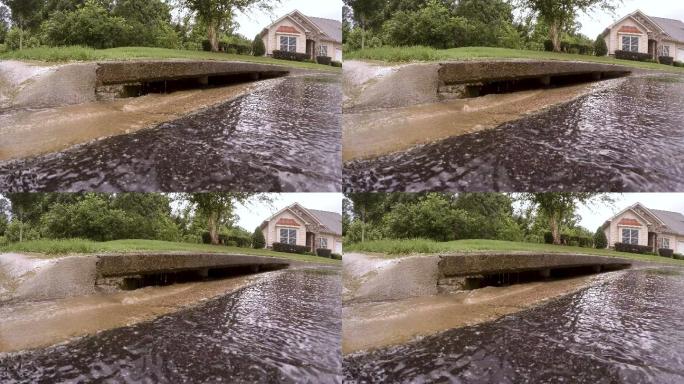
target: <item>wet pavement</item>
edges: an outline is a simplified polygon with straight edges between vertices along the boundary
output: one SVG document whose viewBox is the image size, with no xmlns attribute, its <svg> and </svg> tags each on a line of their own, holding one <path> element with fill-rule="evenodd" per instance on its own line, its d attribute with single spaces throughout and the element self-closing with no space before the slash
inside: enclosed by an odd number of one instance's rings
<svg viewBox="0 0 684 384">
<path fill-rule="evenodd" d="M 667 192 L 684 188 L 684 113 L 684 77 L 675 75 L 655 75 L 651 74 L 610 81 L 614 87 L 601 86 L 591 93 L 576 100 L 492 129 L 451 138 L 373 159 L 347 162 L 344 171 L 344 190 L 349 191 L 517 191 L 612 191 Z"/>
<path fill-rule="evenodd" d="M 462 383 L 550 383 L 570 382 L 578 383 L 680 383 L 684 381 L 684 315 L 684 273 L 681 269 L 664 268 L 653 270 L 633 270 L 614 273 L 613 278 L 535 308 L 504 317 L 494 322 L 447 331 L 437 335 L 425 337 L 410 343 L 366 353 L 348 355 L 344 360 L 345 382 Z"/>
<path fill-rule="evenodd" d="M 249 94 L 189 116 L 130 134 L 117 136 L 78 146 L 65 151 L 22 160 L 0 163 L 0 189 L 7 191 L 99 191 L 106 192 L 129 191 L 249 191 L 253 192 L 322 191 L 341 191 L 341 88 L 339 75 L 301 75 L 263 81 Z"/>
<path fill-rule="evenodd" d="M 341 283 L 340 272 L 336 269 L 302 269 L 271 273 L 256 284 L 190 309 L 161 317 L 153 321 L 103 332 L 62 345 L 14 354 L 0 355 L 0 383 L 100 382 L 172 383 L 247 382 L 293 382 L 341 383 L 341 356 L 340 352 L 341 320 L 340 305 Z"/>
</svg>

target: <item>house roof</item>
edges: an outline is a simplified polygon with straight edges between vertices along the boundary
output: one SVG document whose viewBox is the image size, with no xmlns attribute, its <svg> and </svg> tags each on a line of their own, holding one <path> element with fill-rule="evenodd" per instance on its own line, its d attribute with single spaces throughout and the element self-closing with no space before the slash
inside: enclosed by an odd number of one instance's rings
<svg viewBox="0 0 684 384">
<path fill-rule="evenodd" d="M 270 217 L 261 224 L 260 228 L 264 228 L 268 223 L 270 221 L 285 211 L 290 210 L 291 213 L 303 222 L 307 222 L 303 218 L 296 214 L 292 209 L 296 206 L 303 210 L 307 213 L 324 228 L 324 232 L 339 236 L 342 236 L 342 216 L 338 213 L 318 210 L 308 209 L 297 203 L 291 205 L 282 209 Z"/>
<path fill-rule="evenodd" d="M 342 23 L 337 20 L 322 18 L 307 16 L 306 17 L 319 27 L 321 31 L 338 43 L 342 43 Z"/>
<path fill-rule="evenodd" d="M 678 41 L 684 42 L 684 22 L 677 20 L 673 19 L 650 16 L 648 16 L 652 21 L 660 26 L 663 31 L 674 39 Z"/>
<path fill-rule="evenodd" d="M 660 220 L 664 222 L 667 227 L 675 234 L 684 236 L 684 215 L 680 213 L 668 211 L 650 209 L 648 210 L 657 216 Z"/>
</svg>

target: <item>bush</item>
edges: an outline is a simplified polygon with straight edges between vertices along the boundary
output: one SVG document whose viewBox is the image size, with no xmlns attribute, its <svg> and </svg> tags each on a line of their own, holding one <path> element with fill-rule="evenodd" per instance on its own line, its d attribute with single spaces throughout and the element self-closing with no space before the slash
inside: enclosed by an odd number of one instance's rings
<svg viewBox="0 0 684 384">
<path fill-rule="evenodd" d="M 651 54 L 645 53 L 633 52 L 629 51 L 615 50 L 615 57 L 616 59 L 636 61 L 645 61 L 652 60 Z"/>
<path fill-rule="evenodd" d="M 600 35 L 599 35 L 594 43 L 594 52 L 595 56 L 606 56 L 608 53 L 608 48 L 604 38 Z"/>
<path fill-rule="evenodd" d="M 7 242 L 15 243 L 20 241 L 24 241 L 36 240 L 40 238 L 40 234 L 38 230 L 32 227 L 27 223 L 23 223 L 17 220 L 12 220 L 7 227 L 5 233 L 5 237 Z"/>
<path fill-rule="evenodd" d="M 257 35 L 252 43 L 252 55 L 255 56 L 264 56 L 266 53 L 266 49 L 263 40 L 260 35 Z"/>
<path fill-rule="evenodd" d="M 40 45 L 40 41 L 37 36 L 32 35 L 27 31 L 22 31 L 17 28 L 11 28 L 8 32 L 5 39 L 5 43 L 6 49 L 11 50 L 18 50 L 20 47 L 20 40 L 23 35 L 23 48 L 25 49 L 39 47 Z"/>
<path fill-rule="evenodd" d="M 336 61 L 332 61 L 331 64 L 331 66 L 336 67 L 342 68 L 343 64 L 342 62 Z"/>
<path fill-rule="evenodd" d="M 332 253 L 332 252 L 330 249 L 320 248 L 316 250 L 316 255 L 322 257 L 330 258 Z"/>
<path fill-rule="evenodd" d="M 667 65 L 673 65 L 674 63 L 674 58 L 669 56 L 659 56 L 658 60 L 660 64 Z"/>
<path fill-rule="evenodd" d="M 275 242 L 272 247 L 274 251 L 279 252 L 302 254 L 308 253 L 307 252 L 309 251 L 309 247 L 289 244 Z"/>
<path fill-rule="evenodd" d="M 0 236 L 0 247 L 6 246 L 10 243 L 9 242 L 6 237 L 2 236 Z"/>
<path fill-rule="evenodd" d="M 332 59 L 331 57 L 325 56 L 318 56 L 316 57 L 316 61 L 318 64 L 325 65 L 331 65 Z"/>
<path fill-rule="evenodd" d="M 257 227 L 254 232 L 252 236 L 252 247 L 256 249 L 261 249 L 265 248 L 266 244 L 265 239 L 263 232 L 260 227 Z"/>
<path fill-rule="evenodd" d="M 674 254 L 674 251 L 671 249 L 661 248 L 658 250 L 658 254 L 663 257 L 672 258 Z"/>
<path fill-rule="evenodd" d="M 676 61 L 674 61 L 673 64 L 676 67 L 684 67 L 684 62 Z M 0 52 L 2 49 L 0 44 L 0 46 Z"/>
<path fill-rule="evenodd" d="M 549 244 L 553 244 L 553 236 L 551 232 L 545 232 L 544 235 L 544 243 Z"/>
<path fill-rule="evenodd" d="M 680 260 L 684 260 L 684 255 L 676 253 L 674 253 L 673 256 L 673 258 Z"/>
<path fill-rule="evenodd" d="M 202 46 L 202 50 L 205 51 L 211 51 L 211 44 L 209 40 L 203 40 L 201 44 Z"/>
<path fill-rule="evenodd" d="M 291 52 L 288 51 L 274 50 L 272 54 L 273 58 L 277 59 L 302 62 L 309 59 L 309 55 L 305 53 Z"/>
<path fill-rule="evenodd" d="M 342 260 L 342 255 L 334 253 L 332 253 L 331 256 L 332 259 L 338 260 Z"/>
<path fill-rule="evenodd" d="M 648 254 L 652 253 L 652 248 L 649 246 L 645 246 L 632 244 L 620 243 L 615 243 L 615 250 L 620 252 L 624 252 L 642 254 Z"/>
<path fill-rule="evenodd" d="M 604 231 L 600 228 L 599 228 L 595 234 L 594 237 L 594 244 L 595 248 L 599 249 L 603 249 L 607 248 L 608 244 L 608 241 Z"/>
</svg>

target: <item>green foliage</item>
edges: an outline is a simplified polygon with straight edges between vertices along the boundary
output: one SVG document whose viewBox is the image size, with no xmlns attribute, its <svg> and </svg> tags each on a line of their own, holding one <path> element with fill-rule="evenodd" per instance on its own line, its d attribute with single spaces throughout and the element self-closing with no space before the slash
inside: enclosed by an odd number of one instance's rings
<svg viewBox="0 0 684 384">
<path fill-rule="evenodd" d="M 4 234 L 8 242 L 15 242 L 24 241 L 35 240 L 40 238 L 40 234 L 38 230 L 31 225 L 27 223 L 14 219 L 8 225 L 6 229 Z"/>
<path fill-rule="evenodd" d="M 594 244 L 595 248 L 600 249 L 604 249 L 608 247 L 608 240 L 603 229 L 599 227 L 594 235 Z"/>
<path fill-rule="evenodd" d="M 40 41 L 38 37 L 25 30 L 20 30 L 19 28 L 13 27 L 7 33 L 5 37 L 5 44 L 8 50 L 16 50 L 20 49 L 20 44 L 22 44 L 24 49 L 34 48 L 40 46 Z"/>
<path fill-rule="evenodd" d="M 260 34 L 258 34 L 254 39 L 252 43 L 252 55 L 255 56 L 264 56 L 266 53 L 266 48 L 262 38 Z"/>
<path fill-rule="evenodd" d="M 605 56 L 608 54 L 608 48 L 605 40 L 603 36 L 599 35 L 596 39 L 594 43 L 594 53 L 595 55 L 600 57 Z"/>
<path fill-rule="evenodd" d="M 259 225 L 254 231 L 252 235 L 252 247 L 256 249 L 262 249 L 266 247 L 266 242 L 261 228 Z"/>
<path fill-rule="evenodd" d="M 126 31 L 126 35 L 122 37 L 123 45 L 134 46 L 152 46 L 168 48 L 176 48 L 179 44 L 179 36 L 170 24 L 171 19 L 170 8 L 168 5 L 160 0 L 118 0 L 113 9 L 111 15 L 115 17 L 122 17 L 127 25 Z"/>
<path fill-rule="evenodd" d="M 417 204 L 405 203 L 396 204 L 384 218 L 385 224 L 389 238 L 420 238 L 433 239 L 439 241 L 448 241 L 456 239 L 457 229 L 463 226 L 468 219 L 468 213 L 455 207 L 442 195 L 434 193 L 427 196 Z"/>
<path fill-rule="evenodd" d="M 383 24 L 382 30 L 386 43 L 396 46 L 408 46 L 421 45 L 444 49 L 462 45 L 463 41 L 458 41 L 459 37 L 464 35 L 467 22 L 465 18 L 453 16 L 445 5 L 437 0 L 431 0 L 426 6 L 414 12 L 404 11 L 399 11 Z"/>
</svg>

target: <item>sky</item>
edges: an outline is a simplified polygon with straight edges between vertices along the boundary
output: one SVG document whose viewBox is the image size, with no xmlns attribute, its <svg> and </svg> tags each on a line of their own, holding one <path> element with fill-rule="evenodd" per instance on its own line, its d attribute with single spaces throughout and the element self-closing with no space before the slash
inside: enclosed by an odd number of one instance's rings
<svg viewBox="0 0 684 384">
<path fill-rule="evenodd" d="M 257 10 L 252 11 L 245 14 L 238 14 L 236 19 L 240 26 L 237 32 L 251 39 L 274 21 L 296 9 L 308 16 L 332 19 L 341 21 L 341 11 L 343 4 L 342 0 L 283 0 L 274 9 L 273 14 L 270 15 L 261 11 Z"/>
<path fill-rule="evenodd" d="M 252 231 L 265 220 L 280 210 L 296 202 L 307 208 L 335 212 L 342 214 L 342 203 L 343 195 L 340 193 L 285 193 L 279 194 L 275 193 L 271 195 L 275 198 L 272 207 L 264 203 L 260 203 L 248 204 L 247 206 L 239 205 L 236 210 L 236 214 L 239 216 L 238 225 L 243 228 Z"/>
<path fill-rule="evenodd" d="M 684 214 L 684 193 L 656 193 L 626 193 L 624 194 L 610 194 L 615 198 L 615 202 L 612 206 L 608 205 L 596 205 L 588 207 L 583 207 L 577 212 L 582 218 L 580 224 L 589 230 L 594 231 L 607 220 L 624 209 L 638 202 L 640 202 L 648 208 L 678 212 Z"/>
<path fill-rule="evenodd" d="M 581 15 L 579 21 L 582 25 L 581 32 L 592 39 L 602 32 L 614 22 L 638 9 L 650 16 L 662 17 L 676 19 L 684 21 L 684 1 L 678 0 L 624 0 L 621 6 L 612 14 L 609 12 L 594 12 L 587 15 Z"/>
</svg>

